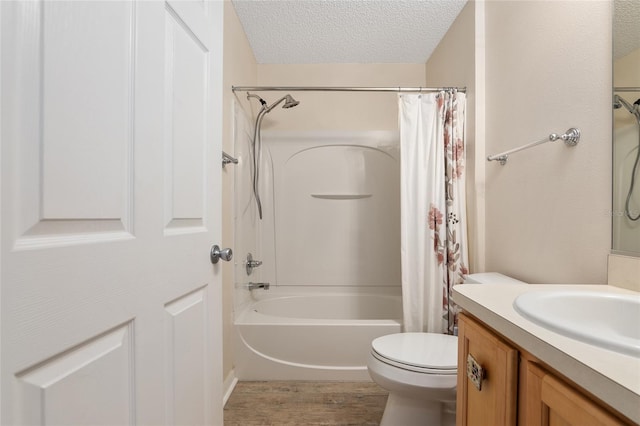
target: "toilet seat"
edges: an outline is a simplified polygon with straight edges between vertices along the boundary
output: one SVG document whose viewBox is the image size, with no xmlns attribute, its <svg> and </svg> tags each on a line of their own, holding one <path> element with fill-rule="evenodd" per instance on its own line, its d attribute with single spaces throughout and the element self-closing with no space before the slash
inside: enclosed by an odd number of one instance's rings
<svg viewBox="0 0 640 426">
<path fill-rule="evenodd" d="M 379 337 L 372 341 L 372 355 L 381 362 L 406 370 L 419 373 L 443 375 L 457 375 L 457 337 L 448 335 L 432 333 L 398 333 Z"/>
</svg>

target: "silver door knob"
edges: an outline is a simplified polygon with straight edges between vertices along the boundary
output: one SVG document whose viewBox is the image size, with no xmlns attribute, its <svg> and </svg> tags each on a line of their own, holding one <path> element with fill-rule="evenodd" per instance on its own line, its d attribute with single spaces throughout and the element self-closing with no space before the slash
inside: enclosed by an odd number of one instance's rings
<svg viewBox="0 0 640 426">
<path fill-rule="evenodd" d="M 221 259 L 225 261 L 229 261 L 232 259 L 233 255 L 231 248 L 220 249 L 219 245 L 214 245 L 211 247 L 210 256 L 211 262 L 214 264 L 218 263 L 218 260 Z"/>
</svg>

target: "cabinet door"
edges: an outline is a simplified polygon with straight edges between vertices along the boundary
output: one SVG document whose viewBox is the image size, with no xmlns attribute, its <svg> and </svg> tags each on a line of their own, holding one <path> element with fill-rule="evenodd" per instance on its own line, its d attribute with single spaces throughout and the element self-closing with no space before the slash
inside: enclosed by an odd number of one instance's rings
<svg viewBox="0 0 640 426">
<path fill-rule="evenodd" d="M 528 354 L 523 354 L 520 370 L 519 396 L 520 400 L 519 411 L 519 426 L 580 426 L 631 425 L 632 423 L 621 420 L 602 407 L 598 403 L 559 379 L 539 366 L 535 361 L 530 359 Z"/>
<path fill-rule="evenodd" d="M 457 426 L 516 425 L 517 382 L 517 363 L 518 355 L 517 350 L 510 346 L 488 330 L 484 326 L 462 313 L 459 318 L 458 382 L 457 387 Z M 480 390 L 467 375 L 467 362 L 470 355 L 483 370 Z"/>
<path fill-rule="evenodd" d="M 530 359 L 528 353 L 522 353 L 520 360 L 519 390 L 518 423 L 519 426 L 541 426 L 543 423 L 543 405 L 541 399 L 541 395 L 542 381 L 547 372 L 541 368 L 536 362 Z"/>
<path fill-rule="evenodd" d="M 546 374 L 542 379 L 541 387 L 542 425 L 557 426 L 595 426 L 624 425 L 626 424 L 610 414 L 580 393 L 565 384 L 550 374 Z"/>
</svg>

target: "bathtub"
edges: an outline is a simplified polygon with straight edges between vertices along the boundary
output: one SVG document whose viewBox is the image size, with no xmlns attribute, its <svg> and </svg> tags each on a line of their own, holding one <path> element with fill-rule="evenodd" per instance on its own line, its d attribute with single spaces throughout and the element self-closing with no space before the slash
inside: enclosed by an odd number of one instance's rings
<svg viewBox="0 0 640 426">
<path fill-rule="evenodd" d="M 300 289 L 296 291 L 290 288 L 264 291 L 260 290 L 253 291 L 252 299 L 236 316 L 235 324 L 236 336 L 236 377 L 240 380 L 341 380 L 366 381 L 370 380 L 366 367 L 371 341 L 378 336 L 401 332 L 402 305 L 399 288 L 391 287 L 371 290 L 353 289 Z"/>
</svg>

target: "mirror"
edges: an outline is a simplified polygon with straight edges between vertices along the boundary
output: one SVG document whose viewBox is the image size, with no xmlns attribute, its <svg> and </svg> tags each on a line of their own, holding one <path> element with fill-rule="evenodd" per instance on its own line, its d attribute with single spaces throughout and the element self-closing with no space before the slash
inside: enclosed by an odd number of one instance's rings
<svg viewBox="0 0 640 426">
<path fill-rule="evenodd" d="M 614 88 L 613 109 L 613 178 L 612 223 L 612 252 L 640 256 L 640 163 L 640 100 L 640 1 L 632 0 L 614 0 L 613 33 L 613 84 Z"/>
</svg>

